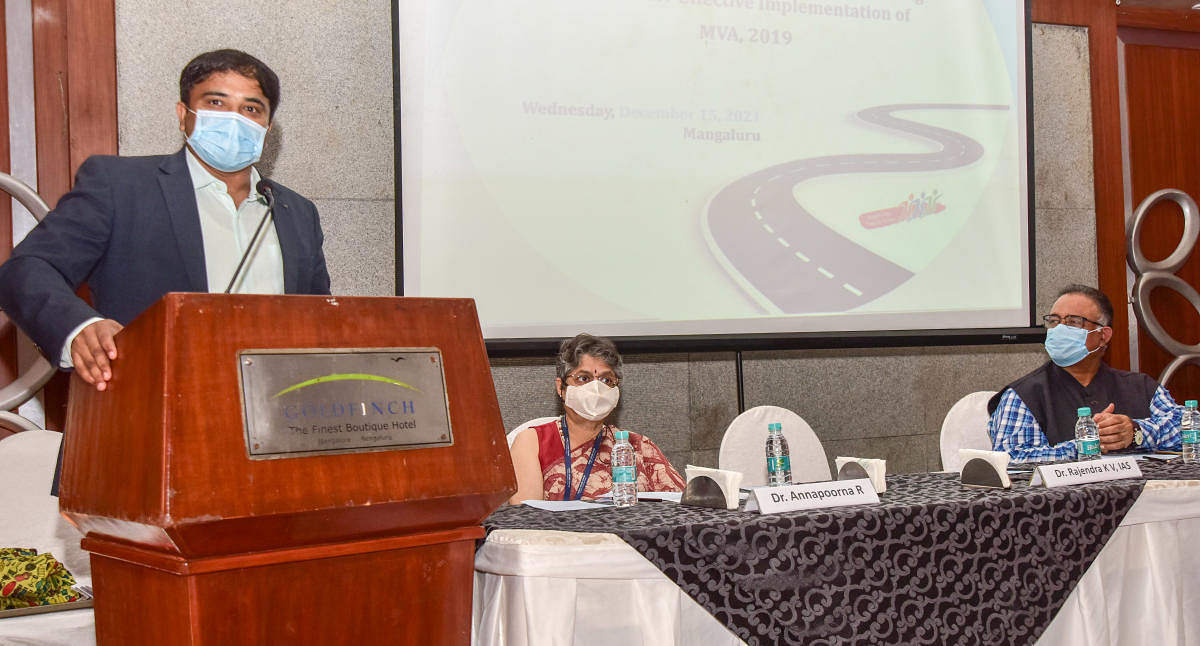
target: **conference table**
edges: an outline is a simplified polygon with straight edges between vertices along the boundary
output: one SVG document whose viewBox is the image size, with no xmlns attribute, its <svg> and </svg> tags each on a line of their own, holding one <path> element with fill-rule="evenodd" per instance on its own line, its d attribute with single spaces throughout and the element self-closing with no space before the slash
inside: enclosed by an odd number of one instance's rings
<svg viewBox="0 0 1200 646">
<path fill-rule="evenodd" d="M 964 488 L 955 473 L 889 475 L 881 503 L 776 514 L 697 508 L 666 502 L 641 502 L 634 507 L 552 512 L 525 506 L 503 507 L 485 521 L 489 533 L 476 555 L 473 640 L 477 645 L 570 644 L 851 644 L 855 643 L 962 644 L 1200 644 L 1200 561 L 1188 552 L 1200 549 L 1200 464 L 1140 460 L 1143 478 L 1052 488 L 1029 486 L 1029 474 L 1016 474 L 1009 490 Z"/>
<path fill-rule="evenodd" d="M 552 513 L 524 506 L 502 508 L 485 521 L 489 534 L 476 553 L 473 641 L 477 644 L 617 644 L 622 645 L 815 643 L 1200 644 L 1200 561 L 1188 553 L 1200 549 L 1200 464 L 1143 462 L 1144 478 L 1051 489 L 1028 486 L 1028 476 L 1015 475 L 1010 491 L 962 488 L 955 473 L 891 475 L 879 504 L 765 515 L 644 501 L 632 508 Z M 95 644 L 91 609 L 0 619 L 0 644 Z"/>
</svg>

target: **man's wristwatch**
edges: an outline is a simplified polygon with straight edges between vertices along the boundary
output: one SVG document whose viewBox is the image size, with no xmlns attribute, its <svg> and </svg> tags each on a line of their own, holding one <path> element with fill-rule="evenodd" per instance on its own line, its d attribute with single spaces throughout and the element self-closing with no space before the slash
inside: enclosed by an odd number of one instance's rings
<svg viewBox="0 0 1200 646">
<path fill-rule="evenodd" d="M 1132 446 L 1140 448 L 1144 442 L 1144 432 L 1140 424 L 1134 423 L 1134 430 L 1132 442 Z"/>
</svg>

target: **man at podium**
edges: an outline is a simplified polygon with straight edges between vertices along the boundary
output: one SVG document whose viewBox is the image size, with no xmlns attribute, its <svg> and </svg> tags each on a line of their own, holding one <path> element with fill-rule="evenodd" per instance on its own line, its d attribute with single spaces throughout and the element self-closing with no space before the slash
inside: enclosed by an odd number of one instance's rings
<svg viewBox="0 0 1200 646">
<path fill-rule="evenodd" d="M 225 49 L 201 54 L 187 64 L 180 75 L 180 101 L 175 105 L 179 126 L 186 139 L 184 147 L 172 155 L 137 157 L 93 156 L 80 165 L 73 188 L 14 250 L 11 258 L 0 267 L 0 308 L 37 343 L 40 351 L 63 369 L 74 368 L 84 380 L 103 391 L 112 377 L 112 363 L 117 357 L 113 336 L 168 291 L 283 294 L 329 294 L 330 284 L 322 249 L 323 235 L 316 208 L 309 200 L 273 181 L 263 179 L 253 165 L 259 159 L 281 97 L 277 74 L 256 58 L 238 50 Z M 74 291 L 84 282 L 91 289 L 92 306 L 78 297 Z"/>
</svg>

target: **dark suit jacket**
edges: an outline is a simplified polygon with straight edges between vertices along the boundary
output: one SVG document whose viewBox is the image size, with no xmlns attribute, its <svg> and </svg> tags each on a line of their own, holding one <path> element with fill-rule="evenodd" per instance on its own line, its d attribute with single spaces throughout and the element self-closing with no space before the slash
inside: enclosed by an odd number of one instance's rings
<svg viewBox="0 0 1200 646">
<path fill-rule="evenodd" d="M 10 259 L 0 266 L 0 308 L 25 331 L 56 366 L 68 333 L 90 317 L 112 318 L 125 326 L 167 292 L 207 292 L 208 288 L 200 221 L 193 185 L 186 161 L 186 148 L 172 155 L 139 157 L 92 156 L 80 166 L 73 190 L 62 197 L 53 211 L 15 248 Z M 315 205 L 298 194 L 273 182 L 275 199 L 274 222 L 282 253 L 285 292 L 296 294 L 329 294 L 330 284 L 322 249 L 323 237 Z M 95 307 L 89 306 L 74 294 L 78 286 L 86 281 Z"/>
</svg>

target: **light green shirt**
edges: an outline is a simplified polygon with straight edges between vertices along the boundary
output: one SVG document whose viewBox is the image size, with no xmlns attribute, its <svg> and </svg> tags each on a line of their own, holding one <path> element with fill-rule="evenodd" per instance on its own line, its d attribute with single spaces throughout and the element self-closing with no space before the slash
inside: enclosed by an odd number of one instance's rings
<svg viewBox="0 0 1200 646">
<path fill-rule="evenodd" d="M 209 292 L 219 293 L 225 290 L 261 219 L 267 210 L 266 199 L 255 190 L 261 175 L 251 166 L 250 192 L 246 200 L 240 205 L 235 206 L 225 183 L 210 174 L 188 148 L 186 157 L 195 192 L 201 227 Z M 232 293 L 284 294 L 282 255 L 273 219 L 266 224 L 237 284 L 233 285 Z"/>
</svg>

